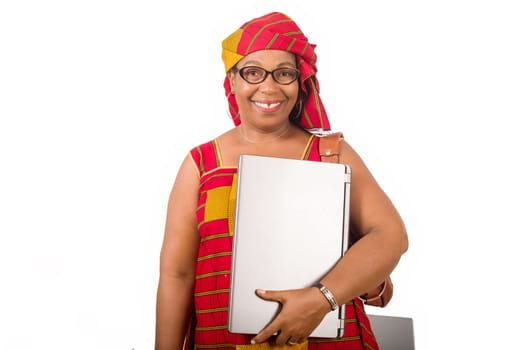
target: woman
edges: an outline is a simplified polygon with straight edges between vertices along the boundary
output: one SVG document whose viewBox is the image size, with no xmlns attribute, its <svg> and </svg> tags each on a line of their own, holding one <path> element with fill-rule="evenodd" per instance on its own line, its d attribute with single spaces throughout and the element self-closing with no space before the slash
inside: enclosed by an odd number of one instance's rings
<svg viewBox="0 0 524 350">
<path fill-rule="evenodd" d="M 310 129 L 331 129 L 318 91 L 314 47 L 290 18 L 282 13 L 271 13 L 249 21 L 223 41 L 223 57 L 226 73 L 224 85 L 235 127 L 214 139 L 191 150 L 181 166 L 169 199 L 164 241 L 162 246 L 157 305 L 156 350 L 181 349 L 186 339 L 186 348 L 262 349 L 277 348 L 310 349 L 378 349 L 377 344 L 359 296 L 381 284 L 393 270 L 408 245 L 405 227 L 395 208 L 376 182 L 357 153 L 343 140 L 339 160 L 352 166 L 351 218 L 353 228 L 364 236 L 351 247 L 342 259 L 320 282 L 326 287 L 326 295 L 317 287 L 283 291 L 258 291 L 260 298 L 281 302 L 282 308 L 277 317 L 257 335 L 235 334 L 227 332 L 227 325 L 232 239 L 230 196 L 240 153 L 319 161 L 319 139 Z M 346 325 L 343 339 L 307 338 L 331 309 L 333 300 L 346 306 Z"/>
</svg>

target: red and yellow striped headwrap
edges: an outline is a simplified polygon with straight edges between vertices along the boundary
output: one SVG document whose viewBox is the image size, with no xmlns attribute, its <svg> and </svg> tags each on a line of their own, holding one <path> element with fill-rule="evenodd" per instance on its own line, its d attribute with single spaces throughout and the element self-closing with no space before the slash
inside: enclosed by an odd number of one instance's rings
<svg viewBox="0 0 524 350">
<path fill-rule="evenodd" d="M 242 58 L 251 53 L 259 50 L 270 49 L 283 50 L 295 54 L 300 75 L 300 87 L 305 98 L 301 112 L 299 123 L 304 129 L 312 129 L 317 128 L 329 130 L 330 126 L 325 109 L 319 96 L 319 85 L 315 75 L 317 71 L 316 64 L 317 57 L 314 51 L 315 45 L 310 43 L 297 25 L 290 17 L 278 12 L 273 12 L 245 23 L 222 42 L 222 58 L 227 72 L 237 64 Z M 235 125 L 240 125 L 238 107 L 235 98 L 231 93 L 231 88 L 227 77 L 225 78 L 224 86 L 229 105 L 229 109 Z"/>
</svg>

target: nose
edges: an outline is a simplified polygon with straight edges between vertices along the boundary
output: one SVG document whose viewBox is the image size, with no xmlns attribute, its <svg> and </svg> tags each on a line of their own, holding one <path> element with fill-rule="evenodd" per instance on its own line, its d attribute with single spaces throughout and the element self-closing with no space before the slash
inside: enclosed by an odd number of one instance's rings
<svg viewBox="0 0 524 350">
<path fill-rule="evenodd" d="M 276 82 L 273 77 L 272 74 L 268 74 L 268 75 L 264 81 L 260 83 L 259 87 L 259 91 L 260 90 L 264 92 L 270 92 L 276 90 L 278 90 L 279 86 L 279 83 Z"/>
</svg>

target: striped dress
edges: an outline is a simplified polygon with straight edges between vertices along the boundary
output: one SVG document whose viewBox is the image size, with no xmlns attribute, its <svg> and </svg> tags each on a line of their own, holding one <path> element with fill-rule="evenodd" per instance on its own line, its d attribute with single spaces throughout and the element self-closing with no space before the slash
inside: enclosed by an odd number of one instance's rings
<svg viewBox="0 0 524 350">
<path fill-rule="evenodd" d="M 345 335 L 340 339 L 310 338 L 307 342 L 292 346 L 287 345 L 281 346 L 267 344 L 250 345 L 250 340 L 255 335 L 234 334 L 227 331 L 233 227 L 235 203 L 235 190 L 237 167 L 223 167 L 218 142 L 214 140 L 191 149 L 190 153 L 200 177 L 199 199 L 197 209 L 197 227 L 201 238 L 196 269 L 196 281 L 194 294 L 195 312 L 192 326 L 188 333 L 190 341 L 186 342 L 186 349 L 283 349 L 292 348 L 296 350 L 307 349 L 379 349 L 361 301 L 357 299 L 346 305 Z M 320 161 L 318 137 L 311 135 L 301 159 Z"/>
</svg>

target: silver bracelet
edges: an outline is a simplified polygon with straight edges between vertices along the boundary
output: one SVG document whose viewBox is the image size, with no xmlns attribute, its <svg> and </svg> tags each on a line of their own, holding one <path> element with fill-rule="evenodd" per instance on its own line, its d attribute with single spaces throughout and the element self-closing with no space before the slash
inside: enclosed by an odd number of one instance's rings
<svg viewBox="0 0 524 350">
<path fill-rule="evenodd" d="M 339 306 L 334 296 L 329 289 L 324 286 L 323 284 L 319 283 L 318 283 L 313 286 L 319 288 L 320 292 L 322 293 L 329 303 L 331 307 L 331 310 L 336 310 Z"/>
</svg>

